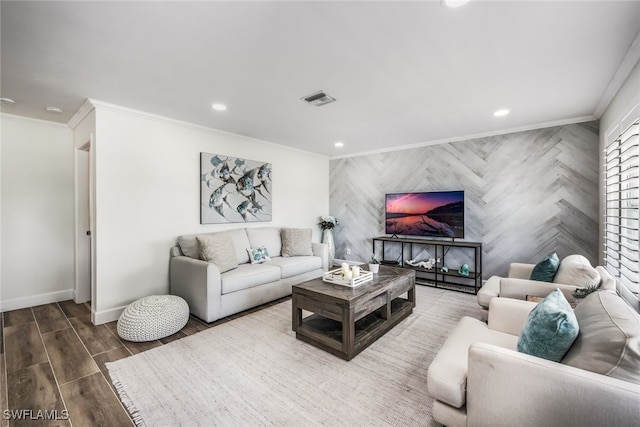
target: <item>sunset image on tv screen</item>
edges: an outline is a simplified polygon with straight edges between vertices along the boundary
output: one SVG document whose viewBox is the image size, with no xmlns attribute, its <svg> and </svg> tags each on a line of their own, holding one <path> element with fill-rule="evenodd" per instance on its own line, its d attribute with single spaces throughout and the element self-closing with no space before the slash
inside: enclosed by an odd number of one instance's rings
<svg viewBox="0 0 640 427">
<path fill-rule="evenodd" d="M 449 192 L 431 192 L 387 194 L 385 202 L 385 226 L 387 234 L 398 235 L 425 236 L 460 238 L 464 238 L 464 191 L 451 191 Z"/>
</svg>

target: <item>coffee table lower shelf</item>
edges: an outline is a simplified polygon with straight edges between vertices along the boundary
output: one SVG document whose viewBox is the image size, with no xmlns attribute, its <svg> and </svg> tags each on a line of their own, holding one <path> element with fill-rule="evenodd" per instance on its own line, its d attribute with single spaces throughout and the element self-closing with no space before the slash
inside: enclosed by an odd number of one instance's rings
<svg viewBox="0 0 640 427">
<path fill-rule="evenodd" d="M 411 314 L 416 303 L 410 299 L 396 298 L 391 303 L 391 316 L 386 320 L 387 308 L 386 304 L 358 320 L 354 324 L 353 332 L 349 327 L 345 328 L 343 322 L 325 317 L 318 314 L 313 314 L 303 319 L 300 324 L 295 328 L 296 338 L 308 343 L 346 360 L 350 360 Z M 345 334 L 354 334 L 352 339 L 344 339 Z"/>
</svg>

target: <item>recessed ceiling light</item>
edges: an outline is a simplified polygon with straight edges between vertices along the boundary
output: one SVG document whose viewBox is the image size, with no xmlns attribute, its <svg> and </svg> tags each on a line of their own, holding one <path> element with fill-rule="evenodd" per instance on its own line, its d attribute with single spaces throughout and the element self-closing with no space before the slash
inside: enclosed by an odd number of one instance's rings
<svg viewBox="0 0 640 427">
<path fill-rule="evenodd" d="M 441 0 L 441 4 L 446 7 L 451 8 L 457 8 L 462 6 L 469 2 L 471 0 Z"/>
<path fill-rule="evenodd" d="M 509 110 L 507 109 L 501 109 L 496 111 L 492 114 L 496 117 L 501 117 L 505 116 L 509 114 Z"/>
<path fill-rule="evenodd" d="M 45 109 L 47 112 L 55 114 L 62 114 L 63 112 L 63 110 L 61 108 L 53 106 L 49 106 L 45 107 Z"/>
<path fill-rule="evenodd" d="M 7 98 L 0 98 L 0 104 L 3 106 L 11 107 L 15 105 L 15 101 L 13 99 Z"/>
<path fill-rule="evenodd" d="M 212 106 L 213 109 L 217 111 L 224 111 L 227 109 L 226 105 L 219 103 L 214 103 Z"/>
<path fill-rule="evenodd" d="M 344 143 L 340 141 L 336 142 L 335 142 L 334 146 L 340 148 L 344 146 Z"/>
</svg>

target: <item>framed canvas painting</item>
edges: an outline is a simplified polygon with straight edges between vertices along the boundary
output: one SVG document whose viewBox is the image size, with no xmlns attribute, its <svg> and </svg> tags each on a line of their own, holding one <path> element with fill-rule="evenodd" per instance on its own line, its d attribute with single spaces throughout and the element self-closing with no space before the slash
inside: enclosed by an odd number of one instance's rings
<svg viewBox="0 0 640 427">
<path fill-rule="evenodd" d="M 200 156 L 201 168 L 201 224 L 239 223 L 244 222 L 263 222 L 272 220 L 272 164 L 258 161 L 201 152 Z"/>
</svg>

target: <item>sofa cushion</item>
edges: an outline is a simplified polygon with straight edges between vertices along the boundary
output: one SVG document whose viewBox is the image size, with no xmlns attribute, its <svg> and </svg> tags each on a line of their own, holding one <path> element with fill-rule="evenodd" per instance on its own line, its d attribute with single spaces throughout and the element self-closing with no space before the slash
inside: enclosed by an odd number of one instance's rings
<svg viewBox="0 0 640 427">
<path fill-rule="evenodd" d="M 252 264 L 258 264 L 262 263 L 271 259 L 267 249 L 263 246 L 258 248 L 250 248 L 246 249 L 249 259 Z"/>
<path fill-rule="evenodd" d="M 250 245 L 245 247 L 255 248 L 263 246 L 266 247 L 271 257 L 281 256 L 281 249 L 282 245 L 281 240 L 280 229 L 275 227 L 260 227 L 258 228 L 247 228 L 246 230 Z"/>
<path fill-rule="evenodd" d="M 322 261 L 320 257 L 314 256 L 298 256 L 294 257 L 280 257 L 272 258 L 266 264 L 277 266 L 281 269 L 281 278 L 287 278 L 308 272 L 313 270 L 322 268 Z"/>
<path fill-rule="evenodd" d="M 571 255 L 564 258 L 561 262 L 557 272 L 553 280 L 554 283 L 558 283 L 582 287 L 597 286 L 600 281 L 600 276 L 596 269 L 592 267 L 588 260 L 583 255 Z"/>
<path fill-rule="evenodd" d="M 529 278 L 530 280 L 534 280 L 546 282 L 552 282 L 554 277 L 555 276 L 560 264 L 560 260 L 555 252 L 550 254 L 541 261 L 535 265 L 533 269 Z"/>
<path fill-rule="evenodd" d="M 311 239 L 312 239 L 312 232 L 310 228 L 283 228 L 281 232 L 282 240 L 282 257 L 303 256 L 309 256 L 313 255 Z"/>
<path fill-rule="evenodd" d="M 201 259 L 201 252 L 200 245 L 196 238 L 196 235 L 184 235 L 178 237 L 178 244 L 182 252 L 185 256 L 190 257 L 196 259 Z"/>
<path fill-rule="evenodd" d="M 460 408 L 466 404 L 466 384 L 468 361 L 468 349 L 474 342 L 481 342 L 495 345 L 512 350 L 516 350 L 517 336 L 489 329 L 485 323 L 479 320 L 464 316 L 449 336 L 429 367 L 427 375 L 427 385 L 429 394 L 435 399 L 446 403 L 456 408 Z"/>
<path fill-rule="evenodd" d="M 280 280 L 281 276 L 280 268 L 272 265 L 262 264 L 240 264 L 237 268 L 221 274 L 221 294 L 226 294 L 262 285 L 268 283 Z"/>
<path fill-rule="evenodd" d="M 559 362 L 567 352 L 578 335 L 578 323 L 572 309 L 567 300 L 558 288 L 544 298 L 529 314 L 527 322 L 520 332 L 518 339 L 517 351 L 554 361 Z"/>
<path fill-rule="evenodd" d="M 201 249 L 201 255 L 203 260 L 211 262 L 217 265 L 221 273 L 228 271 L 238 266 L 236 255 L 231 238 L 227 233 L 215 233 L 217 234 L 197 236 L 196 238 L 200 245 Z"/>
<path fill-rule="evenodd" d="M 248 238 L 245 229 L 241 228 L 242 229 L 237 229 L 225 231 L 229 236 L 231 238 L 237 259 L 237 263 L 240 264 L 248 263 L 250 261 L 246 249 L 250 247 L 249 239 Z"/>
<path fill-rule="evenodd" d="M 576 308 L 574 312 L 580 326 L 580 332 L 572 347 L 563 359 L 562 363 L 582 369 L 609 376 L 640 385 L 640 316 L 621 298 L 613 292 L 607 291 L 599 291 L 588 295 Z"/>
</svg>

